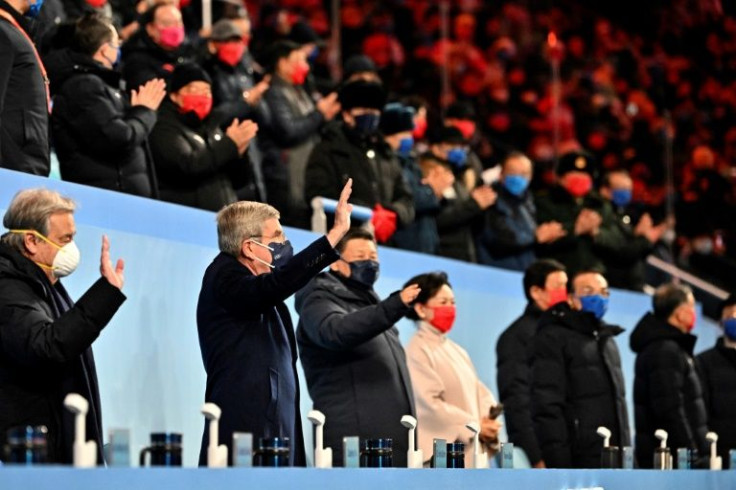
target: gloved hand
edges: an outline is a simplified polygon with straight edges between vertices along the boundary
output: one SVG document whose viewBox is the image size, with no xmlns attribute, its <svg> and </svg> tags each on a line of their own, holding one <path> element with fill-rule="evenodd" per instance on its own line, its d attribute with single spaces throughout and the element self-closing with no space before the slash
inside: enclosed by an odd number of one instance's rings
<svg viewBox="0 0 736 490">
<path fill-rule="evenodd" d="M 396 213 L 383 207 L 377 203 L 373 210 L 373 215 L 371 221 L 374 228 L 376 240 L 380 243 L 386 243 L 395 232 L 397 228 L 397 217 Z"/>
</svg>

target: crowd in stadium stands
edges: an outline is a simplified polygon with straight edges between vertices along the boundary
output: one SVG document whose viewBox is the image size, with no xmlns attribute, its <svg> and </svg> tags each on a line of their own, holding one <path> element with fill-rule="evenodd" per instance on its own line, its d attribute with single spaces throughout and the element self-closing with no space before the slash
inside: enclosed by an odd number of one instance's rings
<svg viewBox="0 0 736 490">
<path fill-rule="evenodd" d="M 718 285 L 732 289 L 736 275 L 736 127 L 736 12 L 719 2 L 657 2 L 637 20 L 572 0 L 531 8 L 532 2 L 448 2 L 448 37 L 442 38 L 442 3 L 425 0 L 340 2 L 340 46 L 332 44 L 330 2 L 213 0 L 213 27 L 204 29 L 199 1 L 51 0 L 0 0 L 0 119 L 0 166 L 48 176 L 51 150 L 58 159 L 62 179 L 215 211 L 237 200 L 268 202 L 281 211 L 285 225 L 309 228 L 312 197 L 337 198 L 348 177 L 354 178 L 352 202 L 373 209 L 372 227 L 381 244 L 521 271 L 540 256 L 559 260 L 571 271 L 603 269 L 612 286 L 640 290 L 647 282 L 645 258 L 652 254 L 692 269 Z M 40 74 L 49 82 L 50 100 L 45 96 Z"/>
</svg>

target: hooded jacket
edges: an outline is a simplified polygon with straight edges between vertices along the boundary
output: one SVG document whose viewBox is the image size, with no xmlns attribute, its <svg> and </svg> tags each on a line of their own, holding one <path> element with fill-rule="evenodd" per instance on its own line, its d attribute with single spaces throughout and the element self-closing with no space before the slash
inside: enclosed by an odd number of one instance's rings
<svg viewBox="0 0 736 490">
<path fill-rule="evenodd" d="M 565 303 L 561 303 L 544 312 L 540 320 L 537 334 L 533 340 L 532 383 L 531 401 L 533 422 L 543 459 L 548 468 L 599 468 L 601 462 L 602 442 L 596 431 L 599 426 L 607 427 L 612 433 L 610 444 L 618 447 L 631 445 L 625 395 L 625 386 L 618 349 L 613 337 L 624 331 L 620 327 L 604 324 L 591 313 L 573 310 Z"/>
<path fill-rule="evenodd" d="M 707 431 L 707 418 L 703 393 L 692 356 L 696 339 L 694 335 L 683 332 L 648 312 L 638 323 L 630 338 L 631 349 L 637 354 L 635 366 L 634 398 L 636 433 L 636 457 L 641 468 L 651 468 L 653 464 L 653 452 L 659 442 L 653 435 L 658 428 L 668 432 L 668 445 L 674 454 L 677 448 L 689 448 L 699 450 L 701 457 L 708 453 L 708 444 L 705 438 Z"/>
</svg>

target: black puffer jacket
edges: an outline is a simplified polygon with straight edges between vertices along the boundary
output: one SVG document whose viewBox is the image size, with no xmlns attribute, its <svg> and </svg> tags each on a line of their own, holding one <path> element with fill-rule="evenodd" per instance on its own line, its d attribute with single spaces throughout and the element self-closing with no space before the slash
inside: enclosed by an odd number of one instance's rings
<svg viewBox="0 0 736 490">
<path fill-rule="evenodd" d="M 194 113 L 181 114 L 176 105 L 166 98 L 159 109 L 159 119 L 151 134 L 150 143 L 156 167 L 161 199 L 167 201 L 208 210 L 217 211 L 226 205 L 236 201 L 235 188 L 244 185 L 248 178 L 249 164 L 247 158 L 239 156 L 236 145 L 217 125 L 217 118 L 214 114 L 201 122 Z"/>
<path fill-rule="evenodd" d="M 53 52 L 47 64 L 55 91 L 52 124 L 54 139 L 63 179 L 72 182 L 149 197 L 153 195 L 154 187 L 151 181 L 153 171 L 147 148 L 148 137 L 157 119 L 156 112 L 143 106 L 131 107 L 125 94 L 120 89 L 120 75 L 116 72 L 106 68 L 91 58 L 68 50 Z"/>
<path fill-rule="evenodd" d="M 722 458 L 724 468 L 728 468 L 730 462 L 728 456 L 730 449 L 736 449 L 736 417 L 734 413 L 736 406 L 736 349 L 726 346 L 722 337 L 714 348 L 707 350 L 696 357 L 696 365 L 701 381 L 708 417 L 708 428 L 719 435 L 718 446 L 719 454 Z"/>
<path fill-rule="evenodd" d="M 412 192 L 404 177 L 400 164 L 388 145 L 378 135 L 364 139 L 344 123 L 336 123 L 327 126 L 323 132 L 323 139 L 312 151 L 307 165 L 305 191 L 307 202 L 317 196 L 338 199 L 341 191 L 349 177 L 353 179 L 351 200 L 353 204 L 373 208 L 378 204 L 397 213 L 397 226 L 402 227 L 412 222 L 415 214 Z"/>
<path fill-rule="evenodd" d="M 619 353 L 614 337 L 623 331 L 620 327 L 604 324 L 589 313 L 572 310 L 565 302 L 555 306 L 543 314 L 534 343 L 532 366 L 532 415 L 536 434 L 546 466 L 553 468 L 600 468 L 602 441 L 596 432 L 599 426 L 606 426 L 612 433 L 611 444 L 619 447 L 630 445 L 630 439 L 624 382 Z"/>
<path fill-rule="evenodd" d="M 630 338 L 631 349 L 637 354 L 635 366 L 634 399 L 636 431 L 636 457 L 641 468 L 651 468 L 653 464 L 653 452 L 659 442 L 654 436 L 656 429 L 663 429 L 669 433 L 668 445 L 673 452 L 678 448 L 699 449 L 701 456 L 707 454 L 708 444 L 704 437 L 707 432 L 707 418 L 703 394 L 692 356 L 696 336 L 682 332 L 648 312 L 638 323 Z"/>
<path fill-rule="evenodd" d="M 126 298 L 121 292 L 102 277 L 75 303 L 71 300 L 61 282 L 52 285 L 39 267 L 15 250 L 0 242 L 0 431 L 3 441 L 8 428 L 24 425 L 45 425 L 48 429 L 48 462 L 71 464 L 73 454 L 74 416 L 62 406 L 65 396 L 70 393 L 80 393 L 89 403 L 90 408 L 86 421 L 87 438 L 97 442 L 97 462 L 102 463 L 102 426 L 98 383 L 91 345 Z M 0 459 L 4 458 L 4 452 L 0 451 Z"/>
<path fill-rule="evenodd" d="M 497 357 L 497 381 L 499 397 L 505 408 L 505 419 L 509 441 L 524 450 L 532 465 L 537 464 L 542 458 L 532 422 L 530 393 L 531 383 L 531 357 L 534 337 L 536 333 L 539 320 L 544 312 L 533 302 L 529 302 L 522 316 L 515 320 L 500 336 L 496 347 Z"/>
</svg>

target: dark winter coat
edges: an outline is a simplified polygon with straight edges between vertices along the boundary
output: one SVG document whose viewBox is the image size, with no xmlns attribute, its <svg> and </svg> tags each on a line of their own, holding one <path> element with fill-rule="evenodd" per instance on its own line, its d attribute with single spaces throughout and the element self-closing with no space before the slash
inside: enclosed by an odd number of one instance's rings
<svg viewBox="0 0 736 490">
<path fill-rule="evenodd" d="M 287 224 L 304 227 L 309 225 L 310 208 L 304 197 L 305 185 L 305 171 L 310 154 L 319 140 L 319 131 L 325 122 L 324 116 L 316 108 L 314 101 L 302 86 L 296 86 L 274 74 L 271 80 L 270 86 L 263 96 L 264 109 L 268 116 L 266 123 L 259 127 L 258 142 L 263 155 L 263 172 L 270 203 L 280 210 Z"/>
<path fill-rule="evenodd" d="M 392 242 L 396 247 L 408 250 L 430 254 L 437 254 L 439 249 L 439 235 L 437 229 L 436 217 L 440 210 L 440 202 L 431 187 L 422 183 L 423 175 L 413 155 L 408 157 L 397 157 L 402 167 L 402 173 L 412 192 L 415 217 L 413 221 L 401 229 L 397 230 L 393 237 Z"/>
<path fill-rule="evenodd" d="M 297 332 L 297 339 L 309 391 L 315 409 L 322 411 L 326 417 L 324 443 L 333 450 L 334 466 L 343 466 L 342 437 L 357 436 L 361 438 L 393 438 L 393 461 L 395 467 L 406 467 L 407 433 L 400 422 L 402 416 L 415 413 L 412 388 L 404 351 L 400 343 L 398 332 L 394 325 L 408 310 L 396 293 L 381 302 L 374 291 L 332 272 L 325 272 L 318 276 L 296 295 L 295 307 L 300 316 Z"/>
<path fill-rule="evenodd" d="M 233 67 L 222 62 L 214 55 L 208 56 L 201 66 L 209 73 L 212 80 L 213 105 L 217 110 L 222 119 L 220 127 L 224 129 L 231 124 L 234 119 L 243 120 L 247 119 L 255 121 L 259 126 L 259 130 L 267 124 L 269 119 L 266 104 L 261 100 L 255 107 L 245 102 L 243 93 L 254 86 L 254 78 L 253 61 L 249 53 L 245 53 L 240 62 Z M 248 155 L 253 173 L 253 181 L 247 184 L 245 188 L 237 189 L 239 200 L 253 200 L 261 202 L 267 202 L 267 195 L 263 173 L 262 153 L 259 142 L 260 138 L 257 134 L 249 144 Z"/>
<path fill-rule="evenodd" d="M 534 430 L 531 412 L 531 359 L 533 352 L 533 340 L 536 333 L 539 320 L 543 312 L 535 303 L 530 302 L 522 315 L 511 324 L 500 336 L 496 346 L 497 360 L 497 381 L 499 397 L 504 406 L 505 422 L 509 441 L 524 450 L 531 464 L 535 465 L 543 458 Z"/>
<path fill-rule="evenodd" d="M 160 106 L 158 120 L 150 136 L 150 144 L 155 163 L 161 199 L 167 201 L 213 211 L 217 211 L 224 206 L 237 200 L 235 189 L 249 180 L 249 163 L 246 155 L 239 156 L 236 144 L 217 126 L 217 119 L 213 114 L 201 122 L 194 113 L 181 114 L 176 105 L 167 98 Z"/>
<path fill-rule="evenodd" d="M 28 425 L 45 425 L 48 430 L 48 462 L 71 464 L 73 459 L 74 417 L 62 404 L 68 393 L 78 393 L 90 403 L 86 423 L 87 439 L 96 441 L 98 451 L 97 460 L 99 465 L 103 462 L 102 450 L 103 444 L 101 411 L 98 383 L 91 346 L 126 298 L 119 290 L 102 277 L 74 304 L 60 281 L 52 285 L 40 267 L 10 247 L 0 243 L 0 434 L 4 436 L 9 428 Z M 0 460 L 5 456 L 0 451 Z"/>
<path fill-rule="evenodd" d="M 597 427 L 604 426 L 612 432 L 610 444 L 618 447 L 631 445 L 625 394 L 625 386 L 618 349 L 614 337 L 623 331 L 620 327 L 604 324 L 591 313 L 573 310 L 564 302 L 546 311 L 540 320 L 538 331 L 534 340 L 532 368 L 532 413 L 535 431 L 546 466 L 553 468 L 599 468 L 601 463 L 602 441 L 597 434 Z"/>
<path fill-rule="evenodd" d="M 0 17 L 0 167 L 38 175 L 47 176 L 50 170 L 49 133 L 48 122 L 49 115 L 44 81 L 39 63 L 33 47 L 19 30 L 4 18 Z M 11 14 L 26 33 L 31 32 L 31 22 L 20 14 L 4 0 L 0 0 L 0 9 Z"/>
<path fill-rule="evenodd" d="M 192 47 L 186 41 L 178 48 L 172 51 L 166 50 L 154 42 L 146 31 L 145 26 L 141 27 L 128 41 L 123 44 L 122 53 L 123 78 L 126 83 L 126 90 L 136 90 L 142 85 L 155 78 L 162 78 L 167 82 L 176 65 L 193 61 L 194 55 Z"/>
<path fill-rule="evenodd" d="M 155 189 L 150 180 L 154 175 L 148 147 L 148 137 L 157 119 L 156 112 L 143 106 L 131 106 L 125 93 L 120 90 L 120 75 L 116 72 L 106 68 L 91 58 L 75 52 L 66 50 L 55 52 L 47 64 L 55 91 L 52 118 L 55 148 L 59 159 L 62 178 L 68 181 L 152 198 Z"/>
<path fill-rule="evenodd" d="M 611 287 L 640 291 L 645 287 L 645 258 L 653 251 L 654 246 L 645 236 L 635 235 L 633 217 L 625 208 L 616 208 L 606 203 L 613 210 L 607 214 L 612 220 L 610 227 L 612 231 L 596 239 L 596 247 L 605 265 L 607 279 Z"/>
<path fill-rule="evenodd" d="M 604 245 L 610 250 L 622 245 L 622 239 L 614 225 L 615 221 L 611 209 L 597 194 L 591 193 L 580 199 L 574 199 L 562 186 L 556 186 L 550 190 L 548 194 L 537 196 L 536 201 L 538 223 L 553 221 L 561 223 L 567 234 L 563 237 L 551 243 L 538 245 L 538 256 L 556 259 L 564 264 L 571 277 L 578 271 L 591 269 L 605 271 L 604 264 L 600 256 L 599 243 Z M 576 236 L 574 231 L 576 218 L 584 208 L 590 209 L 599 213 L 603 219 L 599 234 L 594 238 L 589 235 Z"/>
<path fill-rule="evenodd" d="M 689 448 L 699 450 L 700 456 L 707 455 L 709 446 L 705 438 L 707 431 L 707 414 L 701 385 L 692 357 L 696 336 L 682 332 L 676 328 L 648 313 L 638 323 L 630 338 L 631 349 L 637 354 L 635 366 L 634 399 L 636 431 L 636 457 L 641 468 L 651 468 L 653 464 L 653 454 L 660 441 L 653 436 L 657 428 L 669 432 L 668 445 L 673 452 L 678 448 Z"/>
<path fill-rule="evenodd" d="M 398 227 L 406 226 L 413 221 L 415 213 L 411 190 L 404 178 L 401 167 L 394 153 L 379 135 L 366 138 L 360 136 L 343 122 L 328 125 L 322 133 L 322 140 L 311 153 L 306 170 L 305 193 L 308 203 L 313 198 L 319 196 L 334 199 L 338 199 L 342 189 L 349 178 L 353 179 L 351 202 L 356 205 L 373 208 L 378 204 L 396 213 Z"/>
<path fill-rule="evenodd" d="M 436 218 L 440 242 L 439 249 L 439 255 L 473 263 L 477 263 L 477 253 L 475 239 L 475 230 L 482 221 L 483 211 L 463 184 L 456 180 L 453 186 L 456 196 L 451 199 L 443 198 L 440 202 L 440 211 Z"/>
<path fill-rule="evenodd" d="M 696 363 L 702 386 L 708 417 L 708 428 L 718 434 L 718 451 L 723 461 L 723 468 L 729 468 L 729 449 L 736 449 L 736 418 L 733 413 L 736 406 L 736 349 L 725 346 L 724 341 L 721 337 L 717 342 L 716 346 L 702 353 L 696 357 Z"/>
<path fill-rule="evenodd" d="M 252 432 L 255 442 L 261 437 L 290 437 L 290 464 L 296 466 L 306 466 L 299 402 L 299 382 L 296 368 L 297 350 L 292 321 L 284 300 L 306 284 L 309 280 L 339 257 L 324 236 L 296 255 L 285 265 L 266 274 L 255 276 L 234 257 L 221 252 L 212 262 L 205 273 L 197 307 L 197 321 L 200 346 L 207 377 L 205 401 L 217 404 L 223 410 L 219 425 L 219 442 L 228 446 L 231 456 L 233 432 Z M 205 423 L 200 456 L 200 465 L 206 464 L 209 435 L 209 424 Z"/>
<path fill-rule="evenodd" d="M 484 225 L 478 236 L 478 262 L 483 264 L 511 270 L 524 271 L 536 259 L 535 250 L 537 221 L 536 220 L 536 209 L 531 194 L 526 192 L 520 197 L 513 195 L 502 185 L 497 184 L 493 186 L 498 196 L 496 202 L 485 213 L 485 220 Z"/>
</svg>

